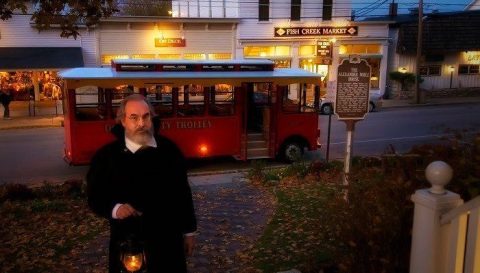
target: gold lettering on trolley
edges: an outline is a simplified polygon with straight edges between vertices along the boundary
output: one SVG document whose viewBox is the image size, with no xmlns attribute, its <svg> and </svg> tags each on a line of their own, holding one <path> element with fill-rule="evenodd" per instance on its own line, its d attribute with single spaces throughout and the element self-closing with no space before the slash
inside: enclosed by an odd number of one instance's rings
<svg viewBox="0 0 480 273">
<path fill-rule="evenodd" d="M 210 128 L 211 126 L 211 121 L 209 120 L 185 120 L 181 121 L 177 121 L 176 124 L 176 128 L 179 129 L 199 129 Z"/>
<path fill-rule="evenodd" d="M 160 129 L 163 130 L 172 128 L 171 127 L 171 126 L 170 122 L 166 121 L 161 121 Z"/>
<path fill-rule="evenodd" d="M 212 126 L 211 121 L 209 120 L 179 120 L 174 123 L 175 128 L 178 129 L 200 129 L 211 128 Z M 172 129 L 172 125 L 170 121 L 162 121 L 160 125 L 160 130 L 167 130 Z"/>
</svg>

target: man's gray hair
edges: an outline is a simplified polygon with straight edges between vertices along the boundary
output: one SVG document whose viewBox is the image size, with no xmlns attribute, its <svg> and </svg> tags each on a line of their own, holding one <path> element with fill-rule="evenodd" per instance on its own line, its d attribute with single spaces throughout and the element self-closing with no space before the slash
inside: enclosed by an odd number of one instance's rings
<svg viewBox="0 0 480 273">
<path fill-rule="evenodd" d="M 151 119 L 152 118 L 156 116 L 156 114 L 154 108 L 144 96 L 140 94 L 133 94 L 124 98 L 121 102 L 118 109 L 117 110 L 116 119 L 115 117 L 116 123 L 117 123 L 121 124 L 122 119 L 125 117 L 125 108 L 127 103 L 131 101 L 144 101 L 148 106 L 150 110 Z"/>
</svg>

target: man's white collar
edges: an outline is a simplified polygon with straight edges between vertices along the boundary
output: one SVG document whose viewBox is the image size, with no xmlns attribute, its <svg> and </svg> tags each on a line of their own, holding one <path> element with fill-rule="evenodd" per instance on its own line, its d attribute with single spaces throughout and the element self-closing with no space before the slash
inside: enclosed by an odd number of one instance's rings
<svg viewBox="0 0 480 273">
<path fill-rule="evenodd" d="M 137 152 L 143 145 L 141 145 L 131 140 L 127 137 L 125 135 L 125 140 L 126 148 L 132 152 L 133 153 Z M 154 147 L 157 147 L 157 145 L 156 141 L 154 137 L 152 137 L 148 143 L 147 142 L 146 146 Z"/>
</svg>

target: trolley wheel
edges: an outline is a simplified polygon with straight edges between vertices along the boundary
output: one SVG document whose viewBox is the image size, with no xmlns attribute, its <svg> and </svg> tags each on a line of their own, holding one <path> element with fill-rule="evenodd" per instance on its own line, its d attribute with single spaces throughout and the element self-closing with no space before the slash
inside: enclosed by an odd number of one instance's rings
<svg viewBox="0 0 480 273">
<path fill-rule="evenodd" d="M 284 147 L 282 151 L 282 157 L 285 161 L 289 162 L 293 162 L 299 159 L 303 156 L 304 152 L 304 146 L 301 144 L 297 142 L 288 142 Z"/>
<path fill-rule="evenodd" d="M 333 105 L 329 103 L 327 104 L 322 105 L 321 110 L 322 114 L 327 115 L 333 114 L 334 110 L 333 112 Z"/>
</svg>

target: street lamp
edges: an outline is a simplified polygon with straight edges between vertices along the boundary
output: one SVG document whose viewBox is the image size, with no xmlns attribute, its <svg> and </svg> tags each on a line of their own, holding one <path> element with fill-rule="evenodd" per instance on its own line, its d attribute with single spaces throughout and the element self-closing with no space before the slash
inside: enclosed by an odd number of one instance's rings
<svg viewBox="0 0 480 273">
<path fill-rule="evenodd" d="M 450 68 L 448 68 L 450 72 L 450 88 L 452 88 L 453 75 L 455 68 L 452 64 L 451 66 L 448 67 Z"/>
</svg>

